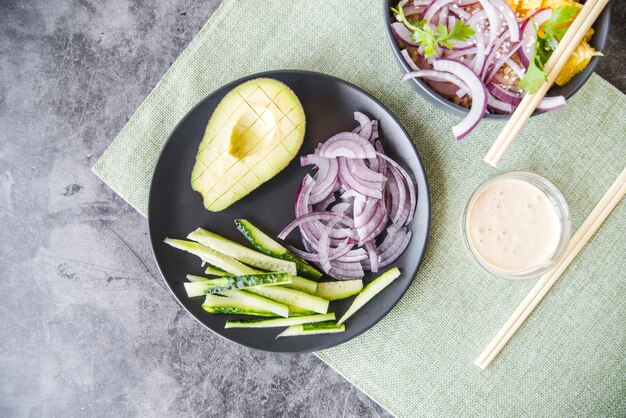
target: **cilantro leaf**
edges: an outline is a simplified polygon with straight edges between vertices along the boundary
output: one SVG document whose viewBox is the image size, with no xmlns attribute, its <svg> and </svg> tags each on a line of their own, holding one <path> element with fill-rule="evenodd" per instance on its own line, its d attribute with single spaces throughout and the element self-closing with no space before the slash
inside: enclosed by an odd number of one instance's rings
<svg viewBox="0 0 626 418">
<path fill-rule="evenodd" d="M 579 11 L 578 7 L 569 5 L 562 5 L 553 11 L 551 17 L 540 26 L 544 33 L 544 38 L 549 40 L 549 42 L 553 45 L 562 39 L 565 33 L 571 25 Z"/>
<path fill-rule="evenodd" d="M 543 65 L 537 51 L 541 46 L 539 41 L 537 41 L 527 70 L 525 75 L 519 83 L 518 86 L 522 89 L 526 89 L 528 93 L 532 94 L 536 93 L 543 83 L 547 81 L 547 76 L 543 68 Z"/>
<path fill-rule="evenodd" d="M 423 20 L 410 22 L 405 15 L 400 2 L 396 8 L 391 8 L 392 13 L 396 14 L 396 18 L 404 24 L 408 29 L 412 31 L 411 38 L 418 43 L 424 48 L 424 54 L 426 58 L 434 56 L 439 48 L 443 46 L 449 49 L 454 47 L 451 40 L 465 41 L 475 33 L 471 27 L 465 24 L 464 20 L 458 20 L 450 32 L 446 24 L 438 23 L 436 30 L 427 22 Z"/>
</svg>

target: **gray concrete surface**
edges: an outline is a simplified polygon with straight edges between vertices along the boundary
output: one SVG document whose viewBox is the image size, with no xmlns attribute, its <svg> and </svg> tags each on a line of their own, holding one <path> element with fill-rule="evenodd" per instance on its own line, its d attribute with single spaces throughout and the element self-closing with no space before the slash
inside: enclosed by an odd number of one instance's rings
<svg viewBox="0 0 626 418">
<path fill-rule="evenodd" d="M 309 416 L 314 417 L 387 416 L 386 412 L 312 355 L 272 355 L 243 348 L 218 338 L 185 313 L 165 290 L 151 255 L 145 220 L 103 184 L 89 169 L 185 46 L 219 5 L 219 1 L 176 0 L 153 2 L 130 0 L 0 0 L 0 416 L 118 416 Z M 598 71 L 624 92 L 625 86 L 626 2 L 613 2 L 613 26 L 609 49 Z"/>
</svg>

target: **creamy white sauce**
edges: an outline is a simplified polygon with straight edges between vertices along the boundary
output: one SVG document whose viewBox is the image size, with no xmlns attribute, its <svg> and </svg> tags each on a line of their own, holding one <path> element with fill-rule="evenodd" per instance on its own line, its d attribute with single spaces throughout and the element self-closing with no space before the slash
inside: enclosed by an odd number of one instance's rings
<svg viewBox="0 0 626 418">
<path fill-rule="evenodd" d="M 486 264 L 498 270 L 510 272 L 519 272 L 538 266 L 551 258 L 556 253 L 562 231 L 556 209 L 545 194 L 537 187 L 525 181 L 516 179 L 500 179 L 486 186 L 473 201 L 467 215 L 466 230 L 469 243 L 477 257 Z"/>
</svg>

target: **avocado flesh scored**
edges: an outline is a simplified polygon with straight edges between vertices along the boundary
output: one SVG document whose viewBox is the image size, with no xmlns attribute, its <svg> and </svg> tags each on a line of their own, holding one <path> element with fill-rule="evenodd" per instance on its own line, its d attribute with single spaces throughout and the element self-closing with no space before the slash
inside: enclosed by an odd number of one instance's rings
<svg viewBox="0 0 626 418">
<path fill-rule="evenodd" d="M 204 207 L 213 212 L 221 211 L 245 196 L 284 169 L 296 155 L 302 144 L 305 130 L 305 115 L 301 103 L 291 89 L 277 80 L 266 78 L 259 78 L 244 83 L 231 90 L 219 103 L 209 121 L 203 138 L 199 146 L 191 177 L 192 189 L 203 195 Z"/>
</svg>

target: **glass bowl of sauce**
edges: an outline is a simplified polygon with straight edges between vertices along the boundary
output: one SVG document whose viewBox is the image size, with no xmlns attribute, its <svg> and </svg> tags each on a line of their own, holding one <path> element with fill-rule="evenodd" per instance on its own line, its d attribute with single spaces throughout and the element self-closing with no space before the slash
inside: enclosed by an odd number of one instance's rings
<svg viewBox="0 0 626 418">
<path fill-rule="evenodd" d="M 569 241 L 570 235 L 570 216 L 568 206 L 562 194 L 550 181 L 533 173 L 517 171 L 505 173 L 491 178 L 480 184 L 467 201 L 462 218 L 462 229 L 464 241 L 469 252 L 484 269 L 497 276 L 517 280 L 537 277 L 549 270 L 562 255 Z"/>
</svg>

